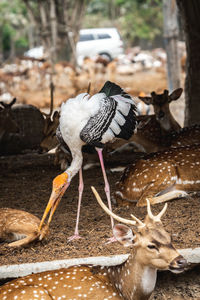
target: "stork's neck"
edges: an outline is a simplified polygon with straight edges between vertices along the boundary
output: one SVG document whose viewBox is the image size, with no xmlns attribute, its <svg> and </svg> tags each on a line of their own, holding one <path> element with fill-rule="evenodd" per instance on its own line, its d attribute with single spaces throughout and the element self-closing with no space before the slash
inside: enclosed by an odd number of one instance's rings
<svg viewBox="0 0 200 300">
<path fill-rule="evenodd" d="M 83 159 L 82 152 L 83 151 L 77 150 L 74 152 L 72 152 L 72 161 L 70 167 L 65 171 L 70 174 L 71 179 L 75 176 L 82 166 Z"/>
</svg>

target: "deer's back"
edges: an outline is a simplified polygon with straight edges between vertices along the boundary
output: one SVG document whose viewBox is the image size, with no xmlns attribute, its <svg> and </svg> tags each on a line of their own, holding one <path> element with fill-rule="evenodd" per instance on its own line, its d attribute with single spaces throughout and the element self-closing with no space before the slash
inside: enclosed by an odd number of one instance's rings
<svg viewBox="0 0 200 300">
<path fill-rule="evenodd" d="M 33 274 L 20 279 L 17 279 L 11 283 L 9 283 L 0 288 L 0 294 L 4 294 L 3 293 L 5 289 L 7 292 L 7 296 L 9 300 L 16 299 L 11 297 L 13 292 L 17 290 L 20 296 L 23 292 L 27 299 L 35 294 L 34 296 L 38 295 L 40 297 L 42 293 L 50 295 L 50 299 L 55 296 L 57 300 L 60 296 L 61 299 L 63 295 L 66 295 L 66 299 L 83 299 L 98 300 L 107 299 L 107 297 L 112 295 L 112 299 L 117 300 L 122 299 L 113 288 L 113 286 L 111 286 L 107 276 L 103 275 L 103 272 L 96 272 L 93 267 L 85 266 L 79 266 L 75 267 L 70 267 L 66 269 L 59 269 L 59 270 L 43 272 L 39 274 Z M 17 296 L 16 291 L 14 296 Z"/>
</svg>

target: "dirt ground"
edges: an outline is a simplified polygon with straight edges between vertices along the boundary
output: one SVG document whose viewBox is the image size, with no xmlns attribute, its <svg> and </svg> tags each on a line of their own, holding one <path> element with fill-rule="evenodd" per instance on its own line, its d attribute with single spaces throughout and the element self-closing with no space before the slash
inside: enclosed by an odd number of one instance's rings
<svg viewBox="0 0 200 300">
<path fill-rule="evenodd" d="M 117 243 L 111 244 L 105 244 L 106 240 L 111 236 L 110 219 L 100 208 L 93 195 L 90 186 L 94 185 L 102 197 L 105 201 L 104 185 L 102 176 L 100 166 L 96 167 L 83 172 L 85 186 L 81 210 L 80 225 L 80 233 L 83 238 L 72 242 L 68 242 L 67 238 L 73 234 L 75 223 L 77 206 L 78 190 L 78 175 L 73 179 L 70 186 L 66 192 L 52 220 L 50 234 L 46 240 L 35 243 L 24 249 L 9 249 L 5 243 L 0 244 L 0 265 L 15 264 L 82 257 L 105 255 L 111 255 L 127 253 L 130 251 Z M 53 155 L 24 154 L 24 155 L 0 157 L 0 185 L 1 207 L 8 207 L 25 210 L 32 213 L 41 218 L 51 192 L 51 187 L 52 179 L 61 172 L 53 163 Z M 169 202 L 167 211 L 163 218 L 163 222 L 168 232 L 172 233 L 173 243 L 177 248 L 200 247 L 200 222 L 199 213 L 200 197 L 194 197 L 187 199 L 181 199 Z M 199 274 L 200 268 L 196 268 L 181 275 L 168 274 L 168 272 L 160 273 L 156 290 L 152 299 L 200 299 L 200 286 Z M 115 183 L 122 174 L 118 172 L 112 172 L 112 168 L 119 166 L 124 166 L 133 161 L 134 157 L 133 153 L 124 153 L 120 154 L 116 154 L 110 159 L 106 161 L 106 167 L 111 188 L 112 193 L 115 188 Z M 113 204 L 113 211 L 123 217 L 129 217 L 131 213 L 135 214 L 138 218 L 143 219 L 146 213 L 146 208 L 139 208 L 132 205 L 130 208 L 124 207 L 117 207 Z M 163 205 L 158 204 L 152 209 L 155 214 L 159 212 Z M 176 298 L 176 295 L 182 295 L 186 298 Z"/>
</svg>

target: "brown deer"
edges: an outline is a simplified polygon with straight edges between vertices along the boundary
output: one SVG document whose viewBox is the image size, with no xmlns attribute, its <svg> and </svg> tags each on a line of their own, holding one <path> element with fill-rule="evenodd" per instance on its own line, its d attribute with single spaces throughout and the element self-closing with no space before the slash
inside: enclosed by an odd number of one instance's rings
<svg viewBox="0 0 200 300">
<path fill-rule="evenodd" d="M 154 92 L 151 93 L 151 97 L 145 96 L 143 97 L 139 96 L 139 99 L 143 101 L 144 103 L 148 105 L 152 104 L 154 109 L 155 116 L 160 125 L 162 130 L 168 132 L 173 130 L 174 131 L 178 131 L 181 127 L 173 117 L 171 113 L 169 108 L 169 104 L 173 101 L 179 99 L 183 91 L 182 87 L 177 89 L 175 90 L 169 95 L 169 90 L 164 90 L 164 92 L 160 94 L 158 94 Z"/>
<path fill-rule="evenodd" d="M 38 229 L 40 222 L 39 218 L 25 211 L 8 208 L 0 208 L 0 240 L 11 242 L 7 245 L 10 247 L 20 247 L 25 246 L 32 242 L 36 240 L 42 240 L 48 233 L 48 227 L 45 225 L 39 233 Z"/>
<path fill-rule="evenodd" d="M 143 115 L 137 116 L 138 125 L 137 130 L 127 142 L 133 144 L 142 151 L 147 153 L 154 152 L 165 149 L 170 146 L 171 140 L 170 133 L 175 132 L 181 129 L 181 127 L 175 120 L 172 115 L 170 111 L 169 104 L 173 101 L 177 100 L 181 96 L 182 92 L 182 88 L 178 88 L 170 94 L 166 89 L 163 93 L 159 94 L 152 92 L 150 97 L 146 96 L 145 97 L 139 96 L 139 99 L 149 106 L 152 103 L 155 115 Z M 112 151 L 124 145 L 120 140 L 108 145 L 108 151 Z"/>
<path fill-rule="evenodd" d="M 156 283 L 157 269 L 164 270 L 169 270 L 175 273 L 181 273 L 187 266 L 187 262 L 172 245 L 170 236 L 165 230 L 160 219 L 166 210 L 167 204 L 158 215 L 154 216 L 151 211 L 149 202 L 148 201 L 147 214 L 144 223 L 132 215 L 134 220 L 129 220 L 118 217 L 107 209 L 106 211 L 118 220 L 126 224 L 130 224 L 137 227 L 137 231 L 133 233 L 129 227 L 121 224 L 115 225 L 113 232 L 117 240 L 126 247 L 128 246 L 133 247 L 129 257 L 124 263 L 114 266 L 83 265 L 73 266 L 68 268 L 34 274 L 12 281 L 0 287 L 0 299 L 5 300 L 24 299 L 22 300 L 39 299 L 43 300 L 58 299 L 88 299 L 92 300 L 101 299 L 109 299 L 144 300 L 149 298 L 154 289 Z M 98 201 L 102 206 L 102 202 L 94 187 L 93 190 Z"/>
<path fill-rule="evenodd" d="M 144 158 L 136 160 L 137 161 L 126 168 L 120 180 L 116 185 L 115 197 L 118 204 L 127 204 L 131 202 L 136 202 L 138 207 L 146 205 L 146 198 L 148 198 L 151 204 L 163 202 L 177 198 L 188 196 L 188 192 L 192 192 L 200 190 L 200 171 L 199 167 L 200 163 L 200 144 L 183 147 L 175 148 L 146 155 Z"/>
<path fill-rule="evenodd" d="M 4 107 L 0 107 L 0 140 L 2 139 L 5 133 L 14 133 L 18 132 L 19 128 L 16 122 L 13 117 L 11 109 L 12 105 L 16 102 L 16 98 L 15 98 L 8 104 L 1 101 L 0 100 L 0 104 Z"/>
</svg>

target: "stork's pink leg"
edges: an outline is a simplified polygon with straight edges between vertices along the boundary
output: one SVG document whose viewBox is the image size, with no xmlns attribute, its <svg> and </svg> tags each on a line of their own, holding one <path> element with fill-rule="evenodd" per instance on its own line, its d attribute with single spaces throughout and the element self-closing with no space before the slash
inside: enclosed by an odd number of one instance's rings
<svg viewBox="0 0 200 300">
<path fill-rule="evenodd" d="M 100 148 L 96 148 L 96 150 L 98 153 L 100 161 L 101 166 L 104 179 L 105 185 L 105 192 L 107 197 L 108 205 L 109 209 L 112 211 L 111 201 L 110 196 L 110 187 L 108 182 L 106 173 L 104 165 L 103 157 L 102 153 L 102 149 Z M 111 225 L 113 229 L 114 223 L 113 219 L 111 216 Z M 116 239 L 112 239 L 111 237 L 110 241 L 114 241 Z"/>
<path fill-rule="evenodd" d="M 82 167 L 79 171 L 79 196 L 78 203 L 77 214 L 75 230 L 74 235 L 68 238 L 68 240 L 72 240 L 81 238 L 81 235 L 80 237 L 78 227 L 79 223 L 80 211 L 82 196 L 83 191 L 84 187 L 82 172 Z"/>
</svg>

